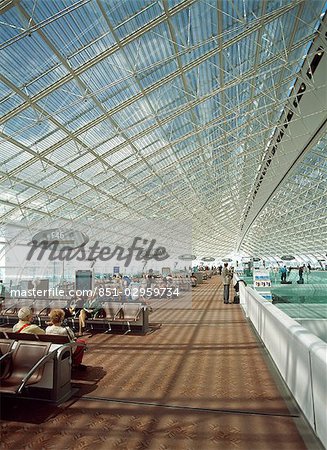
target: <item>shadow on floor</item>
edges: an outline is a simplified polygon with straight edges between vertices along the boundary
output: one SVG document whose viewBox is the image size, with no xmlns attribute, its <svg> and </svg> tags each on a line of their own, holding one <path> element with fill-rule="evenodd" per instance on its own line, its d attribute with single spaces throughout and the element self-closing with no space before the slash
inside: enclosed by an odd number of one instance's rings
<svg viewBox="0 0 327 450">
<path fill-rule="evenodd" d="M 52 419 L 77 401 L 79 398 L 96 390 L 98 383 L 107 373 L 102 367 L 96 366 L 88 366 L 86 371 L 77 371 L 72 374 L 72 388 L 78 388 L 78 392 L 74 396 L 74 397 L 59 405 L 44 401 L 26 398 L 20 398 L 16 396 L 8 396 L 1 397 L 0 406 L 0 419 L 3 421 L 22 422 L 24 423 L 39 424 L 46 422 L 50 419 Z"/>
</svg>

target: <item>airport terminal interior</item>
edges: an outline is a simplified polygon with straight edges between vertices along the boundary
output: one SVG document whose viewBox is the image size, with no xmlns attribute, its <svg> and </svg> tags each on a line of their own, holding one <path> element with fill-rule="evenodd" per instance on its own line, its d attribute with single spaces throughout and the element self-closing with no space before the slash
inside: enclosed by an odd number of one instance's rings
<svg viewBox="0 0 327 450">
<path fill-rule="evenodd" d="M 226 450 L 322 450 L 327 448 L 327 70 L 326 57 L 327 23 L 325 0 L 0 0 L 0 448 L 11 450 Z"/>
</svg>

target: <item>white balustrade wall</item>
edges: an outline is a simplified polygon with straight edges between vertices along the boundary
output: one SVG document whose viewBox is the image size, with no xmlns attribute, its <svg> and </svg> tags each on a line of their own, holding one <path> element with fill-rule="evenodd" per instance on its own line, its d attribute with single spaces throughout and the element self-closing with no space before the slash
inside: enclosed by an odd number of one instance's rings
<svg viewBox="0 0 327 450">
<path fill-rule="evenodd" d="M 312 428 L 325 447 L 327 447 L 327 344 L 310 332 L 271 303 L 260 296 L 257 292 L 240 281 L 240 302 L 246 316 L 250 319 L 275 363 L 281 375 L 310 424 Z"/>
</svg>

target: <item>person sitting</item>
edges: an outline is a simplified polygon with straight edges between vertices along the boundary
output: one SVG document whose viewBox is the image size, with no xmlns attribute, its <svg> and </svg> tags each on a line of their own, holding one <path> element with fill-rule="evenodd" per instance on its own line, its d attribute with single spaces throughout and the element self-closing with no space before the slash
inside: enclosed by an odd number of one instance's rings
<svg viewBox="0 0 327 450">
<path fill-rule="evenodd" d="M 45 334 L 45 331 L 43 329 L 36 325 L 31 323 L 31 322 L 33 318 L 33 314 L 30 308 L 28 307 L 22 307 L 18 312 L 18 316 L 19 322 L 14 325 L 13 328 L 13 332 L 18 333 L 40 334 Z"/>
<path fill-rule="evenodd" d="M 193 272 L 190 278 L 192 287 L 196 287 L 197 285 L 197 279 L 195 275 L 194 274 Z"/>
<path fill-rule="evenodd" d="M 104 317 L 105 317 L 105 312 L 95 297 L 89 297 L 88 301 L 85 304 L 79 315 L 79 335 L 80 337 L 83 333 L 84 328 L 85 330 L 85 320 L 89 318 Z"/>
<path fill-rule="evenodd" d="M 85 350 L 86 342 L 84 339 L 79 338 L 75 340 L 75 336 L 72 330 L 68 327 L 61 326 L 65 316 L 65 312 L 61 309 L 52 309 L 49 315 L 50 321 L 50 325 L 45 329 L 46 334 L 53 335 L 61 335 L 68 336 L 70 341 L 77 343 L 76 349 L 72 355 L 72 367 L 78 369 L 85 370 L 86 366 L 82 364 L 83 355 Z"/>
<path fill-rule="evenodd" d="M 83 308 L 83 300 L 82 298 L 77 296 L 78 297 L 73 296 L 70 300 L 68 300 L 66 305 L 62 308 L 65 314 L 65 319 L 72 318 L 77 318 L 80 312 Z"/>
</svg>

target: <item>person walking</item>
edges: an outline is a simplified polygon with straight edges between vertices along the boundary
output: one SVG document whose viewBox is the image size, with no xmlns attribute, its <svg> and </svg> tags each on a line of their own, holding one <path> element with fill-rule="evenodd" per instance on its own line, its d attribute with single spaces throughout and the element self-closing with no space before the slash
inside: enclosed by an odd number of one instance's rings
<svg viewBox="0 0 327 450">
<path fill-rule="evenodd" d="M 231 277 L 231 273 L 229 269 L 228 268 L 228 263 L 224 263 L 224 266 L 222 270 L 223 283 L 224 287 L 224 304 L 228 304 L 229 302 L 229 294 Z"/>
<path fill-rule="evenodd" d="M 280 270 L 281 274 L 281 282 L 284 283 L 286 282 L 287 268 L 285 264 Z"/>
<path fill-rule="evenodd" d="M 3 283 L 3 280 L 0 280 L 0 300 L 4 300 L 5 298 L 5 287 Z"/>
</svg>

